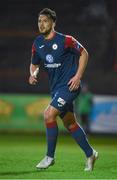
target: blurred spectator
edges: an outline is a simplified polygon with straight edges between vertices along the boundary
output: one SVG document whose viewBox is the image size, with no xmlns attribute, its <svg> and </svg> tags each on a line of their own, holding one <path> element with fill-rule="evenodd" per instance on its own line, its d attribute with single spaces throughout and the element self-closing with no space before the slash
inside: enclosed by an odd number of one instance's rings
<svg viewBox="0 0 117 180">
<path fill-rule="evenodd" d="M 90 92 L 87 84 L 84 84 L 82 88 L 81 92 L 79 96 L 75 101 L 75 110 L 77 115 L 79 116 L 81 124 L 86 133 L 89 133 L 90 131 L 90 120 L 89 118 L 91 111 L 93 103 L 92 98 L 92 93 Z"/>
</svg>

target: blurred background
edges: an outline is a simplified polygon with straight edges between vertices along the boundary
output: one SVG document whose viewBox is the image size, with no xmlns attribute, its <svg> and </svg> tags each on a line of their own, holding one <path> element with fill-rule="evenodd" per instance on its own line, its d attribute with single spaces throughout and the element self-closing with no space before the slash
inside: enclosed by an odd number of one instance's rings
<svg viewBox="0 0 117 180">
<path fill-rule="evenodd" d="M 53 0 L 5 0 L 1 2 L 0 9 L 0 84 L 0 132 L 13 131 L 37 131 L 39 132 L 44 131 L 43 115 L 43 111 L 50 101 L 48 82 L 48 78 L 42 67 L 40 72 L 39 83 L 37 86 L 30 86 L 28 83 L 31 52 L 32 43 L 38 34 L 37 20 L 38 14 L 43 8 L 48 7 L 55 10 L 57 14 L 57 21 L 56 30 L 65 34 L 69 34 L 75 37 L 88 51 L 90 56 L 87 68 L 83 78 L 83 83 L 87 85 L 91 96 L 88 96 L 83 102 L 81 106 L 76 101 L 75 106 L 75 110 L 82 124 L 82 118 L 79 114 L 79 106 L 90 107 L 88 111 L 88 119 L 84 122 L 88 128 L 88 132 L 97 133 L 106 133 L 117 134 L 117 9 L 117 0 L 61 0 L 57 1 Z M 59 119 L 61 132 L 65 130 Z M 87 114 L 87 110 L 83 110 L 83 114 Z"/>
</svg>

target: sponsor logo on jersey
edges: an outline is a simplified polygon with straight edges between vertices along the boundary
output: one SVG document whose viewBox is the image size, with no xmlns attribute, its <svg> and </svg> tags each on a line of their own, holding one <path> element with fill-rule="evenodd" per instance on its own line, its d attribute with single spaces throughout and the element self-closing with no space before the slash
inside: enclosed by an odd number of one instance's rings
<svg viewBox="0 0 117 180">
<path fill-rule="evenodd" d="M 53 63 L 53 56 L 51 54 L 47 54 L 46 57 L 46 61 L 50 63 Z"/>
<path fill-rule="evenodd" d="M 59 47 L 58 46 L 57 44 L 53 44 L 52 46 L 53 50 L 55 50 Z"/>
<path fill-rule="evenodd" d="M 57 101 L 58 102 L 58 106 L 61 107 L 65 105 L 66 103 L 66 101 L 60 97 L 59 97 Z"/>
<path fill-rule="evenodd" d="M 50 68 L 57 68 L 61 66 L 61 63 L 55 63 L 51 64 L 45 64 L 44 63 L 45 67 Z"/>
</svg>

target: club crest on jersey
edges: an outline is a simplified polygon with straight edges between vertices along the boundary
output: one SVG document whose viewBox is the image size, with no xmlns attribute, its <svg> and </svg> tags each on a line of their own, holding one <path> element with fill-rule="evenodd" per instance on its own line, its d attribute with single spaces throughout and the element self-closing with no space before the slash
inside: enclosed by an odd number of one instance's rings
<svg viewBox="0 0 117 180">
<path fill-rule="evenodd" d="M 46 57 L 46 61 L 50 63 L 53 63 L 53 56 L 51 54 L 47 54 Z"/>
<path fill-rule="evenodd" d="M 57 44 L 53 44 L 52 46 L 53 50 L 55 50 L 59 47 L 58 46 Z"/>
</svg>

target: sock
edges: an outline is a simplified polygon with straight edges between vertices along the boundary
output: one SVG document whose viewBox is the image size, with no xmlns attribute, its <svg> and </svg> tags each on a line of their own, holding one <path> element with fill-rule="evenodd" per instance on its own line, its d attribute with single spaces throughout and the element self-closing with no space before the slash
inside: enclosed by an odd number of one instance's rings
<svg viewBox="0 0 117 180">
<path fill-rule="evenodd" d="M 46 131 L 47 145 L 47 156 L 52 157 L 53 159 L 55 152 L 56 147 L 58 132 L 58 127 L 56 121 L 52 121 L 54 122 L 46 123 Z"/>
<path fill-rule="evenodd" d="M 86 155 L 88 157 L 89 157 L 93 154 L 93 150 L 91 146 L 90 146 L 86 137 L 86 135 L 81 127 L 76 123 L 74 127 L 69 129 L 69 133 L 70 132 L 72 136 L 79 145 Z"/>
</svg>

